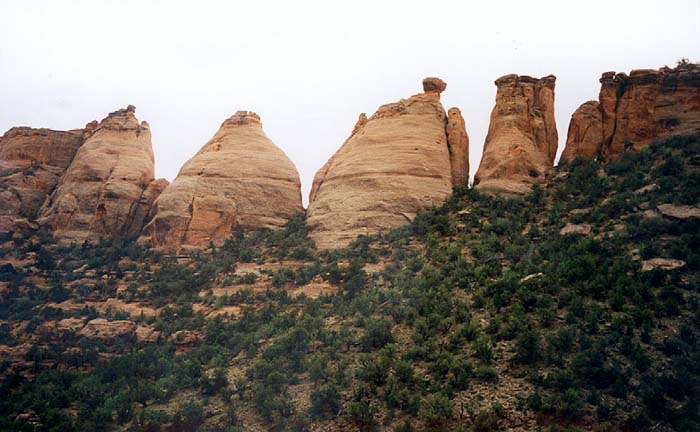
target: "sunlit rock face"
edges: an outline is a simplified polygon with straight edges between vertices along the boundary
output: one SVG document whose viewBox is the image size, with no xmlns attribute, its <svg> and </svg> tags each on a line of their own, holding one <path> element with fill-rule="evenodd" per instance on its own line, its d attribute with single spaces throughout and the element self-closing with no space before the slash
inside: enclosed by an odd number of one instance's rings
<svg viewBox="0 0 700 432">
<path fill-rule="evenodd" d="M 160 195 L 154 204 L 150 219 L 143 231 L 140 241 L 149 242 L 155 247 L 170 252 L 176 252 L 182 249 L 208 247 L 211 242 L 218 243 L 229 237 L 236 226 L 243 229 L 266 228 L 280 228 L 294 215 L 303 211 L 299 176 L 293 162 L 264 134 L 259 116 L 252 112 L 240 111 L 224 122 L 211 140 L 204 145 L 181 169 L 175 180 Z"/>
<path fill-rule="evenodd" d="M 14 231 L 32 221 L 47 197 L 53 190 L 84 140 L 84 130 L 61 131 L 23 127 L 13 127 L 0 138 L 0 203 L 0 232 Z"/>
<path fill-rule="evenodd" d="M 600 157 L 607 159 L 615 159 L 626 151 L 644 147 L 653 141 L 677 135 L 687 135 L 700 133 L 700 65 L 686 64 L 674 68 L 648 69 L 632 70 L 629 75 L 623 73 L 607 72 L 602 74 L 597 114 L 591 101 L 583 105 L 573 115 L 567 138 L 567 147 L 563 155 L 569 160 L 577 156 Z M 590 133 L 581 133 L 588 129 Z M 587 115 L 580 115 L 585 111 Z"/>
<path fill-rule="evenodd" d="M 449 117 L 440 102 L 440 94 L 447 86 L 440 78 L 426 78 L 423 83 L 424 92 L 399 101 L 381 106 L 369 119 L 361 114 L 349 138 L 315 175 L 311 191 L 307 219 L 312 229 L 311 236 L 320 249 L 343 247 L 360 235 L 375 234 L 401 225 L 413 219 L 419 209 L 440 203 L 450 193 L 455 180 L 462 181 L 468 174 L 468 136 L 459 110 L 452 110 Z"/>
<path fill-rule="evenodd" d="M 491 115 L 489 128 L 485 143 L 482 158 L 474 182 L 476 188 L 485 192 L 512 194 L 524 194 L 529 192 L 533 183 L 544 181 L 546 175 L 552 168 L 558 145 L 558 137 L 554 114 L 554 92 L 556 78 L 551 75 L 540 79 L 527 76 L 507 75 L 495 81 L 497 88 L 496 103 Z"/>
<path fill-rule="evenodd" d="M 144 194 L 154 180 L 154 157 L 151 142 L 150 128 L 146 122 L 139 122 L 135 116 L 135 108 L 130 106 L 110 114 L 98 124 L 91 127 L 71 163 L 40 211 L 39 223 L 57 238 L 65 242 L 72 241 L 96 240 L 103 236 L 119 236 L 138 233 L 143 228 L 143 207 L 150 200 Z"/>
</svg>

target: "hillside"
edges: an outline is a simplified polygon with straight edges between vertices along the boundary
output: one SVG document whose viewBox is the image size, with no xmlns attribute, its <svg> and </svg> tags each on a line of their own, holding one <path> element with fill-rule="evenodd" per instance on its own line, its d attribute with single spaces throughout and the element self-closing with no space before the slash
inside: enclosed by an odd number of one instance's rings
<svg viewBox="0 0 700 432">
<path fill-rule="evenodd" d="M 522 198 L 496 197 L 458 185 L 442 206 L 421 212 L 411 223 L 376 236 L 361 237 L 344 250 L 316 251 L 303 215 L 291 219 L 282 230 L 236 231 L 223 245 L 188 256 L 169 257 L 125 237 L 92 244 L 61 245 L 46 233 L 29 231 L 4 236 L 0 252 L 0 430 L 25 431 L 82 430 L 195 431 L 280 430 L 416 430 L 691 431 L 700 429 L 700 135 L 659 141 L 604 165 L 582 157 L 556 167 L 544 184 Z"/>
</svg>

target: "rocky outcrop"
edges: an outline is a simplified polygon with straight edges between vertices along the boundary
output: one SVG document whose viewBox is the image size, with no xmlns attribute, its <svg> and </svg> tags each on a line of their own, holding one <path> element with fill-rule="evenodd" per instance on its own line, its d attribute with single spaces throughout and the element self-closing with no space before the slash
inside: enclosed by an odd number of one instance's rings
<svg viewBox="0 0 700 432">
<path fill-rule="evenodd" d="M 427 206 L 439 204 L 450 192 L 455 178 L 463 179 L 468 172 L 468 139 L 459 110 L 454 110 L 449 118 L 440 102 L 440 94 L 446 87 L 444 82 L 436 78 L 428 78 L 423 81 L 424 93 L 393 103 L 381 106 L 369 119 L 362 113 L 350 136 L 341 147 L 316 174 L 311 191 L 307 219 L 312 229 L 311 236 L 320 249 L 343 247 L 361 234 L 373 234 L 399 226 L 413 219 L 418 210 Z"/>
<path fill-rule="evenodd" d="M 450 161 L 453 185 L 468 183 L 470 169 L 469 162 L 469 138 L 466 129 L 466 125 L 459 108 L 453 107 L 448 110 L 447 123 L 446 130 L 448 147 L 450 156 Z"/>
<path fill-rule="evenodd" d="M 140 241 L 151 242 L 153 246 L 173 253 L 182 248 L 196 248 L 209 246 L 210 242 L 219 242 L 229 237 L 235 226 L 245 229 L 260 228 L 281 228 L 292 215 L 303 212 L 299 176 L 295 167 L 282 150 L 273 144 L 263 131 L 259 116 L 253 112 L 240 111 L 225 121 L 214 137 L 201 148 L 199 152 L 184 165 L 176 178 L 155 201 L 150 220 L 144 229 Z"/>
<path fill-rule="evenodd" d="M 481 191 L 511 194 L 524 194 L 529 192 L 533 183 L 543 181 L 546 175 L 552 168 L 558 145 L 558 138 L 554 114 L 554 91 L 556 78 L 552 75 L 539 79 L 527 76 L 507 75 L 496 80 L 497 91 L 495 107 L 492 112 L 481 162 L 475 177 L 474 186 Z"/>
<path fill-rule="evenodd" d="M 135 108 L 131 106 L 110 114 L 91 130 L 54 191 L 42 207 L 38 222 L 62 241 L 96 240 L 101 236 L 125 235 L 140 231 L 143 221 L 143 206 L 154 199 L 144 195 L 153 181 L 154 163 L 150 130 L 146 122 L 139 123 L 135 116 Z M 159 185 L 154 185 L 148 193 L 153 195 Z"/>
<path fill-rule="evenodd" d="M 600 147 L 603 137 L 603 124 L 601 108 L 599 102 L 595 101 L 588 101 L 579 107 L 572 115 L 569 126 L 566 145 L 561 157 L 563 159 L 572 160 L 577 156 L 583 156 L 591 158 L 597 158 L 602 147 Z"/>
<path fill-rule="evenodd" d="M 0 209 L 0 233 L 17 229 L 20 222 L 29 219 L 34 219 L 41 206 L 55 187 L 60 178 L 73 159 L 78 149 L 83 144 L 84 130 L 58 131 L 47 129 L 37 129 L 26 127 L 15 127 L 6 132 L 0 139 Z"/>
<path fill-rule="evenodd" d="M 615 159 L 627 150 L 641 148 L 656 140 L 678 135 L 687 135 L 700 133 L 700 65 L 684 64 L 674 68 L 648 69 L 634 70 L 628 75 L 624 73 L 607 72 L 602 74 L 598 110 L 596 114 L 592 105 L 586 108 L 590 118 L 577 118 L 576 112 L 572 118 L 564 154 L 568 160 L 578 155 L 593 157 L 601 154 L 605 159 Z M 589 134 L 581 134 L 582 125 L 588 126 L 594 131 Z M 601 136 L 597 134 L 598 123 L 602 131 Z M 576 111 L 583 109 L 588 102 Z"/>
</svg>

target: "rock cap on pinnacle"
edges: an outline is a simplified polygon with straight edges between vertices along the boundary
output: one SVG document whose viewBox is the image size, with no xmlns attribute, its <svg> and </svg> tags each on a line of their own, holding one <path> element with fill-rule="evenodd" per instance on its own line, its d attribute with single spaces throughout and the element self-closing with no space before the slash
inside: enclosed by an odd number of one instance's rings
<svg viewBox="0 0 700 432">
<path fill-rule="evenodd" d="M 447 85 L 442 79 L 435 77 L 427 77 L 422 81 L 424 92 L 428 93 L 429 92 L 433 92 L 442 93 L 446 89 Z"/>
</svg>

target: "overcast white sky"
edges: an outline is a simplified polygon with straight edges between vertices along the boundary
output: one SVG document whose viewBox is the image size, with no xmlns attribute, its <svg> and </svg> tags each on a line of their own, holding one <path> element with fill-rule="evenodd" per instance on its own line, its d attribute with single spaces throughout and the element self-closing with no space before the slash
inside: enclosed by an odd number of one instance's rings
<svg viewBox="0 0 700 432">
<path fill-rule="evenodd" d="M 382 1 L 136 1 L 20 1 L 0 0 L 0 133 L 16 125 L 62 129 L 78 128 L 130 103 L 136 105 L 138 118 L 151 124 L 157 176 L 173 179 L 181 166 L 214 134 L 223 120 L 242 108 L 260 113 L 266 133 L 295 163 L 301 175 L 305 203 L 314 174 L 345 140 L 361 111 L 371 115 L 378 106 L 420 92 L 423 76 L 439 76 L 449 84 L 442 98 L 445 107 L 461 107 L 471 141 L 470 157 L 472 176 L 479 162 L 496 90 L 493 81 L 504 74 L 557 75 L 556 110 L 561 153 L 571 112 L 584 101 L 597 98 L 600 73 L 673 65 L 681 56 L 700 61 L 700 0 L 632 1 Z"/>
</svg>

